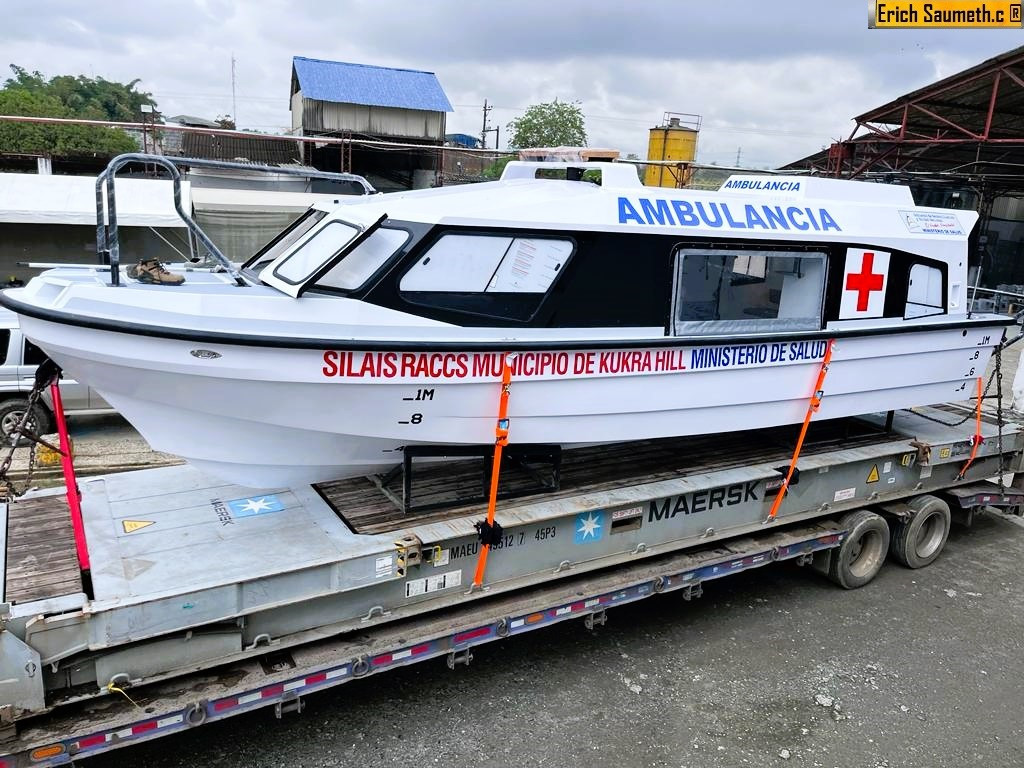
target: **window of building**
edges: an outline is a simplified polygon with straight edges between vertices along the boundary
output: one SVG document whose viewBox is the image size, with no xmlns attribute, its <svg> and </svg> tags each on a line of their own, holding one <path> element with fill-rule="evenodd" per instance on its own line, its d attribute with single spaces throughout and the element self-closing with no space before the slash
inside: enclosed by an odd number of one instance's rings
<svg viewBox="0 0 1024 768">
<path fill-rule="evenodd" d="M 772 332 L 787 330 L 820 330 L 826 267 L 826 253 L 814 251 L 800 252 L 735 249 L 681 249 L 676 253 L 676 279 L 673 327 L 675 335 Z"/>
<path fill-rule="evenodd" d="M 913 318 L 945 313 L 945 307 L 943 288 L 943 277 L 942 272 L 939 268 L 918 263 L 913 265 L 910 269 L 907 302 L 904 317 Z"/>
</svg>

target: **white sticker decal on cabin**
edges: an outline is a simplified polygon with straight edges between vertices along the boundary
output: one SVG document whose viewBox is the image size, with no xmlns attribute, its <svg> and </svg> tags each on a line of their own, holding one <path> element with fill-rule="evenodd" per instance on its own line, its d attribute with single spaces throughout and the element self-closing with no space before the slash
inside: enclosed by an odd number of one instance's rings
<svg viewBox="0 0 1024 768">
<path fill-rule="evenodd" d="M 962 236 L 965 234 L 960 224 L 958 217 L 953 213 L 936 213 L 901 210 L 900 214 L 909 232 L 913 234 L 933 234 Z"/>
<path fill-rule="evenodd" d="M 839 320 L 850 319 L 875 318 L 883 317 L 890 254 L 883 251 L 849 248 L 846 254 L 842 296 L 839 314 Z"/>
</svg>

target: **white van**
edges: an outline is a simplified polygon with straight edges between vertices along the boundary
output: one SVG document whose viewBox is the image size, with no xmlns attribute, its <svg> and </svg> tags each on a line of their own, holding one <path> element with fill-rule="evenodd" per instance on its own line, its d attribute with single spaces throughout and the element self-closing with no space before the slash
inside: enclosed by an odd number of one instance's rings
<svg viewBox="0 0 1024 768">
<path fill-rule="evenodd" d="M 9 446 L 12 432 L 18 425 L 28 405 L 28 399 L 34 384 L 36 368 L 45 357 L 45 353 L 22 335 L 17 315 L 7 310 L 0 310 L 0 439 Z M 113 409 L 92 389 L 67 378 L 61 378 L 60 388 L 65 414 L 69 416 L 92 414 L 114 413 Z M 48 388 L 35 407 L 32 417 L 27 426 L 35 434 L 42 435 L 52 432 L 55 428 L 51 395 Z"/>
</svg>

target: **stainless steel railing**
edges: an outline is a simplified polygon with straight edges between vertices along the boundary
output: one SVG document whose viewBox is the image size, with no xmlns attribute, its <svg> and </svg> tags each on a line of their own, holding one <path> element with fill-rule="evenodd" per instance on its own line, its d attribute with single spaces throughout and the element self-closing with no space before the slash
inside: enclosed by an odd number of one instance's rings
<svg viewBox="0 0 1024 768">
<path fill-rule="evenodd" d="M 105 169 L 97 178 L 95 188 L 96 193 L 97 253 L 101 259 L 106 258 L 110 263 L 111 286 L 120 286 L 120 251 L 116 204 L 115 179 L 117 172 L 126 165 L 133 163 L 144 163 L 159 166 L 167 172 L 172 181 L 174 209 L 192 234 L 235 281 L 239 287 L 248 285 L 233 264 L 221 251 L 182 207 L 181 200 L 181 174 L 175 163 L 166 157 L 141 153 L 126 153 L 113 158 Z"/>
<path fill-rule="evenodd" d="M 240 272 L 182 207 L 181 196 L 181 173 L 177 166 L 200 167 L 262 172 L 338 181 L 357 181 L 369 195 L 376 191 L 362 177 L 351 174 L 326 172 L 303 168 L 291 168 L 195 158 L 172 157 L 142 153 L 126 153 L 113 158 L 96 180 L 96 221 L 97 255 L 109 261 L 112 287 L 120 285 L 120 249 L 116 208 L 115 179 L 117 172 L 127 165 L 134 163 L 156 165 L 166 171 L 172 182 L 174 209 L 189 230 L 190 256 L 195 257 L 193 238 L 202 244 L 219 265 L 242 287 L 247 285 Z"/>
</svg>

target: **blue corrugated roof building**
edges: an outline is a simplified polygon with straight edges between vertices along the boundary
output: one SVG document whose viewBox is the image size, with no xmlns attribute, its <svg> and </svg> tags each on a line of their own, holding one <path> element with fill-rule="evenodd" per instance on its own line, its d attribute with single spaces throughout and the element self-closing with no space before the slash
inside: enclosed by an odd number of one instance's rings
<svg viewBox="0 0 1024 768">
<path fill-rule="evenodd" d="M 299 57 L 293 57 L 293 72 L 304 98 L 321 101 L 451 113 L 453 109 L 435 74 L 425 71 L 382 67 Z"/>
</svg>

